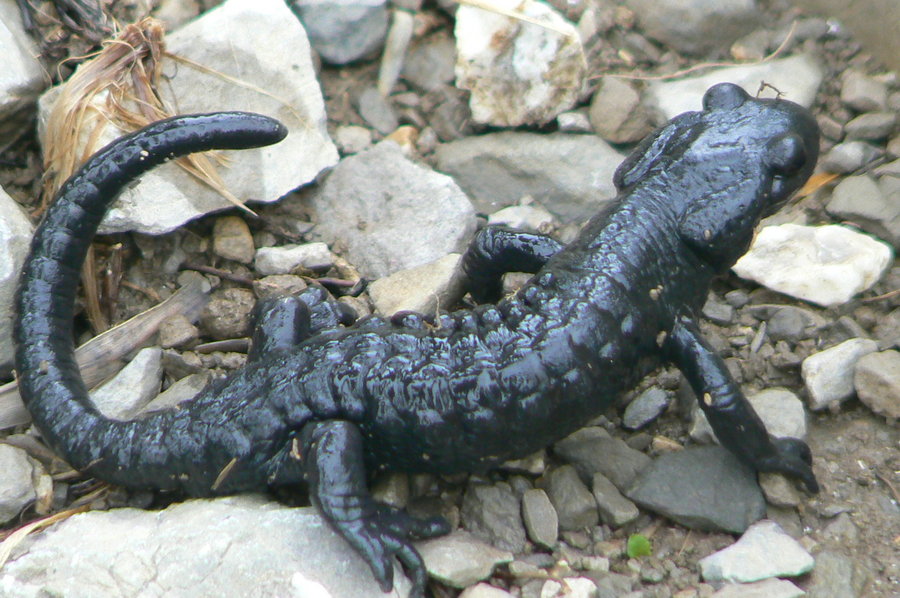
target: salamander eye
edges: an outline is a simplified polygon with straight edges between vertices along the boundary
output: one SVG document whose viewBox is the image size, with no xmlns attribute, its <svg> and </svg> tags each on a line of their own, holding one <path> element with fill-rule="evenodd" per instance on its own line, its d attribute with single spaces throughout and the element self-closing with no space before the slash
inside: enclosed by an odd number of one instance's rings
<svg viewBox="0 0 900 598">
<path fill-rule="evenodd" d="M 776 174 L 783 176 L 790 176 L 801 170 L 807 162 L 807 152 L 804 143 L 798 134 L 790 133 L 774 139 L 767 144 L 769 162 Z"/>
<path fill-rule="evenodd" d="M 705 111 L 736 108 L 743 104 L 750 96 L 739 86 L 732 83 L 720 83 L 708 89 L 704 95 L 703 102 L 703 107 Z"/>
</svg>

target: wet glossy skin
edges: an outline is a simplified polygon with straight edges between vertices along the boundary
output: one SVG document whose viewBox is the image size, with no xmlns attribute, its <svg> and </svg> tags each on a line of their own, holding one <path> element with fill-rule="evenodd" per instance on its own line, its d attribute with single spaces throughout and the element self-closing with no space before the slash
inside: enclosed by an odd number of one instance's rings
<svg viewBox="0 0 900 598">
<path fill-rule="evenodd" d="M 393 555 L 405 565 L 420 596 L 425 582 L 424 567 L 410 540 L 448 532 L 443 520 L 420 521 L 373 502 L 366 488 L 367 472 L 377 468 L 445 473 L 478 470 L 525 455 L 576 430 L 660 363 L 675 363 L 689 380 L 722 444 L 759 471 L 780 471 L 800 478 L 811 492 L 817 489 L 807 445 L 792 439 L 772 440 L 721 361 L 699 334 L 693 317 L 705 300 L 712 277 L 726 270 L 747 248 L 759 218 L 775 209 L 809 177 L 818 153 L 818 131 L 810 113 L 790 102 L 752 99 L 735 86 L 722 84 L 707 91 L 703 111 L 681 115 L 642 143 L 618 170 L 615 181 L 620 192 L 616 205 L 591 220 L 574 242 L 564 247 L 547 237 L 491 227 L 479 232 L 463 260 L 473 296 L 480 301 L 499 299 L 499 276 L 512 269 L 537 273 L 516 295 L 428 322 L 416 314 L 366 318 L 346 327 L 349 315 L 317 290 L 260 305 L 253 350 L 245 368 L 208 388 L 187 407 L 127 423 L 107 420 L 92 407 L 74 365 L 71 318 L 79 268 L 98 222 L 121 186 L 169 156 L 210 148 L 240 148 L 274 143 L 285 134 L 279 124 L 263 117 L 236 113 L 183 117 L 155 124 L 102 150 L 64 186 L 36 235 L 18 294 L 17 363 L 21 393 L 46 441 L 76 468 L 118 485 L 211 495 L 306 481 L 314 502 L 334 528 L 365 558 L 383 589 L 392 587 Z"/>
</svg>

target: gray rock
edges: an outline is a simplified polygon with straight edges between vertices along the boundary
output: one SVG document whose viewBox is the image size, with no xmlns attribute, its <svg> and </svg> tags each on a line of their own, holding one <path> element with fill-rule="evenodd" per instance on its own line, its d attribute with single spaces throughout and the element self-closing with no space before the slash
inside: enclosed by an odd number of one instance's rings
<svg viewBox="0 0 900 598">
<path fill-rule="evenodd" d="M 601 473 L 607 478 L 621 491 L 629 487 L 637 475 L 652 462 L 647 455 L 631 448 L 621 439 L 612 437 L 600 427 L 587 427 L 574 433 L 554 445 L 555 453 L 575 466 L 583 481 L 590 482 L 595 473 Z"/>
<path fill-rule="evenodd" d="M 714 84 L 727 81 L 740 85 L 752 96 L 757 95 L 761 81 L 771 84 L 783 93 L 785 98 L 808 107 L 812 104 L 823 76 L 823 71 L 814 58 L 804 53 L 787 58 L 776 59 L 765 63 L 713 69 L 703 75 L 685 78 L 676 81 L 650 82 L 646 91 L 649 101 L 658 107 L 667 119 L 687 111 L 701 109 L 703 93 Z M 764 90 L 763 96 L 770 94 L 772 90 Z"/>
<path fill-rule="evenodd" d="M 513 595 L 506 591 L 490 585 L 486 583 L 479 583 L 465 589 L 459 596 L 459 598 L 515 598 Z"/>
<path fill-rule="evenodd" d="M 809 356 L 801 364 L 801 374 L 810 398 L 810 408 L 817 411 L 842 402 L 851 397 L 854 391 L 854 369 L 861 356 L 878 351 L 877 343 L 869 339 L 855 338 Z"/>
<path fill-rule="evenodd" d="M 621 494 L 614 484 L 601 474 L 597 473 L 592 478 L 592 493 L 596 502 L 602 522 L 615 529 L 636 520 L 640 513 L 636 506 Z"/>
<path fill-rule="evenodd" d="M 462 297 L 464 280 L 460 265 L 461 255 L 454 253 L 433 262 L 405 270 L 399 271 L 371 283 L 368 287 L 368 291 L 377 312 L 383 315 L 391 315 L 399 311 L 412 311 L 431 316 L 435 315 L 439 308 L 453 305 Z"/>
<path fill-rule="evenodd" d="M 372 145 L 372 133 L 370 129 L 361 126 L 353 125 L 345 125 L 337 127 L 334 140 L 341 154 L 346 155 L 358 153 L 367 149 Z"/>
<path fill-rule="evenodd" d="M 10 0 L 3 0 L 0 4 L 0 56 L 3 56 L 3 75 L 0 79 L 0 139 L 13 139 L 23 130 L 31 126 L 31 119 L 27 113 L 31 109 L 41 91 L 50 83 L 38 57 L 42 54 L 30 36 L 24 29 L 19 11 L 15 3 Z"/>
<path fill-rule="evenodd" d="M 554 598 L 563 596 L 566 598 L 596 598 L 598 590 L 597 584 L 593 580 L 586 577 L 568 577 L 560 580 L 545 580 L 542 586 L 540 596 L 542 598 Z"/>
<path fill-rule="evenodd" d="M 879 140 L 887 138 L 893 131 L 896 120 L 896 115 L 892 112 L 872 112 L 863 114 L 853 119 L 846 124 L 844 129 L 848 140 L 858 139 L 859 140 Z"/>
<path fill-rule="evenodd" d="M 402 78 L 410 82 L 417 88 L 425 92 L 431 92 L 453 83 L 455 75 L 455 42 L 450 36 L 443 33 L 437 33 L 413 44 L 408 50 L 401 74 Z"/>
<path fill-rule="evenodd" d="M 804 591 L 789 581 L 775 578 L 771 578 L 757 582 L 746 584 L 727 584 L 713 594 L 711 598 L 799 598 L 805 595 Z"/>
<path fill-rule="evenodd" d="M 28 252 L 32 234 L 32 224 L 22 208 L 0 187 L 0 368 L 11 365 L 13 358 L 12 329 L 13 321 L 13 300 L 23 262 Z M 0 24 L 0 30 L 4 25 Z"/>
<path fill-rule="evenodd" d="M 44 475 L 42 466 L 30 457 L 22 449 L 5 444 L 0 444 L 0 524 L 4 524 L 17 517 L 22 510 L 36 499 L 37 495 L 35 487 L 35 483 L 40 475 Z"/>
<path fill-rule="evenodd" d="M 748 400 L 762 420 L 770 434 L 778 438 L 787 437 L 804 439 L 807 435 L 806 416 L 802 401 L 792 392 L 784 388 L 770 388 L 748 396 Z M 702 409 L 698 406 L 694 410 L 694 420 L 690 432 L 691 438 L 701 442 L 718 442 Z"/>
<path fill-rule="evenodd" d="M 702 309 L 702 316 L 717 324 L 725 326 L 732 324 L 734 316 L 734 309 L 730 304 L 719 301 L 714 295 L 710 294 Z"/>
<path fill-rule="evenodd" d="M 708 581 L 728 581 L 741 583 L 752 582 L 774 577 L 796 577 L 812 571 L 815 562 L 812 556 L 796 541 L 783 531 L 779 525 L 773 521 L 765 520 L 756 523 L 749 528 L 736 543 L 699 561 L 702 577 Z"/>
<path fill-rule="evenodd" d="M 565 133 L 589 133 L 593 132 L 593 128 L 590 122 L 587 109 L 576 109 L 560 113 L 557 117 L 558 131 Z"/>
<path fill-rule="evenodd" d="M 386 0 L 291 0 L 290 5 L 306 29 L 311 44 L 325 62 L 337 65 L 347 64 L 371 56 L 384 45 L 389 17 Z"/>
<path fill-rule="evenodd" d="M 143 412 L 150 412 L 168 409 L 176 406 L 181 403 L 192 400 L 209 382 L 211 377 L 208 371 L 203 371 L 197 373 L 188 375 L 178 380 L 146 405 Z"/>
<path fill-rule="evenodd" d="M 860 400 L 874 412 L 891 419 L 900 420 L 900 352 L 893 350 L 880 352 L 870 353 L 861 357 L 856 364 L 854 376 L 854 387 Z"/>
<path fill-rule="evenodd" d="M 874 179 L 867 175 L 845 177 L 836 185 L 826 206 L 827 211 L 841 219 L 853 222 L 868 232 L 895 245 L 900 244 L 900 203 L 896 197 L 890 198 L 882 192 L 882 187 Z M 887 188 L 891 183 L 885 182 L 883 186 Z"/>
<path fill-rule="evenodd" d="M 343 159 L 320 188 L 313 191 L 307 199 L 316 214 L 318 224 L 313 233 L 332 245 L 339 240 L 347 248 L 343 255 L 358 268 L 362 275 L 374 280 L 401 270 L 429 263 L 452 253 L 464 250 L 475 228 L 475 213 L 467 197 L 452 179 L 412 162 L 405 157 L 396 143 L 385 140 L 371 149 Z"/>
<path fill-rule="evenodd" d="M 855 69 L 846 69 L 841 76 L 841 101 L 849 107 L 860 112 L 865 112 L 877 110 L 885 110 L 887 106 L 888 89 L 885 84 L 877 79 Z"/>
<path fill-rule="evenodd" d="M 254 266 L 257 272 L 264 276 L 283 274 L 289 274 L 297 268 L 316 271 L 325 271 L 334 264 L 334 257 L 325 243 L 318 242 L 299 245 L 288 245 L 273 247 L 262 247 L 257 251 Z"/>
<path fill-rule="evenodd" d="M 202 71 L 163 56 L 160 69 L 169 76 L 159 90 L 165 105 L 176 106 L 182 114 L 230 110 L 254 111 L 280 119 L 290 132 L 283 142 L 261 149 L 220 152 L 230 167 L 218 169 L 225 186 L 236 198 L 271 202 L 316 177 L 321 170 L 337 162 L 337 152 L 327 133 L 324 107 L 305 31 L 282 0 L 228 0 L 166 37 L 166 50 L 213 71 Z M 167 163 L 144 175 L 136 184 L 126 189 L 103 219 L 101 234 L 134 230 L 155 235 L 167 232 L 200 215 L 233 207 L 229 201 L 173 163 Z M 59 91 L 55 88 L 42 97 L 39 133 L 43 139 L 45 119 Z M 123 134 L 117 127 L 107 126 L 99 137 L 98 148 Z M 105 103 L 90 113 L 105 121 Z M 102 93 L 96 102 L 106 102 Z M 87 121 L 88 130 L 96 123 Z M 84 151 L 80 146 L 72 152 Z"/>
<path fill-rule="evenodd" d="M 369 568 L 346 542 L 336 535 L 313 508 L 290 508 L 249 495 L 212 500 L 193 500 L 158 511 L 123 509 L 90 512 L 76 515 L 29 539 L 0 573 L 0 584 L 7 598 L 24 598 L 39 595 L 64 595 L 71 598 L 110 598 L 124 596 L 219 597 L 274 596 L 344 596 L 383 598 Z M 395 595 L 407 597 L 411 585 L 398 567 L 394 571 Z"/>
<path fill-rule="evenodd" d="M 458 530 L 446 536 L 417 543 L 416 547 L 422 556 L 429 574 L 447 585 L 457 588 L 465 588 L 489 577 L 496 566 L 513 561 L 513 553 L 495 548 L 478 540 L 475 536 L 462 530 Z"/>
<path fill-rule="evenodd" d="M 192 344 L 199 338 L 199 330 L 188 318 L 181 314 L 175 314 L 164 321 L 160 326 L 158 334 L 158 343 L 164 349 L 176 347 L 184 347 Z"/>
<path fill-rule="evenodd" d="M 400 125 L 398 119 L 388 99 L 381 95 L 375 87 L 368 87 L 362 91 L 357 99 L 356 103 L 360 116 L 371 126 L 376 130 L 384 135 L 387 135 L 394 131 Z"/>
<path fill-rule="evenodd" d="M 526 533 L 520 515 L 521 510 L 519 498 L 508 484 L 502 483 L 491 485 L 472 483 L 468 487 L 464 496 L 460 515 L 464 527 L 478 537 L 501 549 L 513 552 L 521 552 L 525 546 Z"/>
<path fill-rule="evenodd" d="M 741 533 L 751 524 L 765 516 L 766 506 L 753 471 L 719 445 L 686 449 L 661 455 L 638 476 L 633 485 L 625 494 L 640 506 L 692 529 Z"/>
<path fill-rule="evenodd" d="M 538 481 L 545 490 L 557 513 L 560 530 L 573 531 L 594 526 L 598 523 L 599 518 L 596 502 L 591 493 L 579 477 L 578 473 L 572 465 L 564 465 L 551 471 Z"/>
<path fill-rule="evenodd" d="M 659 388 L 654 386 L 644 391 L 628 404 L 623 415 L 623 427 L 630 430 L 637 430 L 651 423 L 665 411 L 669 403 L 669 398 L 666 392 Z"/>
<path fill-rule="evenodd" d="M 143 349 L 113 378 L 95 390 L 91 392 L 92 403 L 106 416 L 114 419 L 127 420 L 132 419 L 140 410 L 159 394 L 163 374 L 162 361 L 162 350 L 158 347 L 149 347 Z"/>
<path fill-rule="evenodd" d="M 488 224 L 501 224 L 509 226 L 513 228 L 535 232 L 541 232 L 554 225 L 554 218 L 549 212 L 540 206 L 530 205 L 514 205 L 502 209 L 489 215 L 488 220 Z"/>
<path fill-rule="evenodd" d="M 598 137 L 581 135 L 504 132 L 462 139 L 441 145 L 436 152 L 437 169 L 451 175 L 466 192 L 480 212 L 492 213 L 503 207 L 518 204 L 522 197 L 531 196 L 564 223 L 581 222 L 592 216 L 617 195 L 611 178 L 624 157 Z"/>
<path fill-rule="evenodd" d="M 250 323 L 250 314 L 255 303 L 253 292 L 242 288 L 229 288 L 214 291 L 209 302 L 205 307 L 200 317 L 200 324 L 209 336 L 217 340 L 222 340 L 244 336 L 249 333 Z"/>
<path fill-rule="evenodd" d="M 276 274 L 274 275 L 266 276 L 257 280 L 254 289 L 256 294 L 259 299 L 264 299 L 269 297 L 291 295 L 299 293 L 309 286 L 301 276 L 289 274 Z"/>
<path fill-rule="evenodd" d="M 456 41 L 456 86 L 471 92 L 469 103 L 475 122 L 497 126 L 511 126 L 546 123 L 574 105 L 579 98 L 587 68 L 585 55 L 576 28 L 547 3 L 518 4 L 511 0 L 504 0 L 497 5 L 516 10 L 542 22 L 545 26 L 528 23 L 463 4 L 457 9 L 454 33 Z M 497 44 L 491 40 L 504 40 Z"/>
<path fill-rule="evenodd" d="M 855 172 L 867 164 L 881 151 L 871 144 L 861 141 L 847 141 L 834 146 L 820 158 L 819 165 L 822 170 L 838 174 L 845 174 Z"/>
<path fill-rule="evenodd" d="M 750 249 L 732 268 L 739 277 L 752 280 L 773 290 L 827 307 L 846 303 L 855 295 L 873 286 L 886 271 L 892 260 L 892 249 L 884 243 L 840 225 L 804 226 L 793 224 L 783 224 L 775 226 L 766 226 L 759 231 Z"/>
<path fill-rule="evenodd" d="M 627 0 L 626 5 L 634 12 L 641 27 L 648 36 L 683 53 L 694 55 L 703 55 L 710 52 L 723 51 L 739 38 L 749 33 L 761 24 L 761 15 L 754 0 Z"/>
<path fill-rule="evenodd" d="M 594 131 L 605 140 L 614 143 L 634 143 L 640 141 L 653 130 L 649 114 L 642 104 L 640 96 L 632 86 L 621 79 L 612 77 L 602 77 L 599 82 L 590 104 L 589 118 Z"/>
<path fill-rule="evenodd" d="M 865 583 L 865 578 L 857 569 L 854 558 L 849 555 L 833 550 L 825 550 L 816 555 L 816 565 L 812 572 L 808 586 L 807 598 L 856 598 L 862 595 L 862 590 Z"/>
<path fill-rule="evenodd" d="M 213 251 L 218 255 L 226 259 L 248 264 L 253 261 L 255 250 L 252 234 L 243 218 L 235 215 L 227 215 L 216 218 L 213 229 Z"/>
<path fill-rule="evenodd" d="M 556 511 L 546 493 L 543 489 L 537 488 L 526 490 L 522 498 L 522 516 L 528 536 L 535 544 L 550 549 L 555 546 L 559 530 L 559 519 Z"/>
<path fill-rule="evenodd" d="M 766 333 L 769 338 L 775 341 L 784 340 L 795 343 L 808 338 L 812 338 L 816 332 L 828 323 L 822 316 L 808 309 L 787 305 L 759 305 L 753 310 L 753 314 L 760 313 L 767 324 Z M 769 315 L 763 315 L 764 311 Z"/>
</svg>

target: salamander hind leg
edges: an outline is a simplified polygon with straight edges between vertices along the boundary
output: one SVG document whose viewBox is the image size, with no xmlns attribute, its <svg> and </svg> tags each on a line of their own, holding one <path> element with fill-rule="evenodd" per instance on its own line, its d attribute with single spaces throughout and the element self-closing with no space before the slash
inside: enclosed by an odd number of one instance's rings
<svg viewBox="0 0 900 598">
<path fill-rule="evenodd" d="M 362 435 L 354 424 L 339 420 L 308 423 L 300 433 L 301 456 L 305 467 L 311 499 L 334 530 L 344 538 L 366 561 L 383 591 L 388 592 L 393 586 L 393 556 L 398 558 L 411 578 L 413 586 L 410 596 L 422 597 L 427 577 L 424 562 L 412 544 L 413 540 L 435 537 L 449 533 L 449 524 L 441 517 L 424 520 L 414 518 L 401 511 L 375 502 L 366 486 Z"/>
<path fill-rule="evenodd" d="M 502 276 L 508 272 L 518 272 L 535 273 L 556 253 L 563 247 L 561 243 L 545 235 L 520 231 L 504 226 L 489 226 L 482 229 L 476 234 L 462 258 L 462 267 L 468 282 L 468 290 L 474 299 L 481 303 L 499 300 L 502 293 Z"/>
<path fill-rule="evenodd" d="M 263 355 L 276 350 L 289 349 L 309 338 L 326 330 L 353 323 L 356 319 L 356 314 L 349 306 L 334 300 L 322 287 L 312 286 L 295 295 L 265 298 L 256 304 L 253 314 L 252 346 L 248 356 L 249 360 L 254 361 Z"/>
</svg>

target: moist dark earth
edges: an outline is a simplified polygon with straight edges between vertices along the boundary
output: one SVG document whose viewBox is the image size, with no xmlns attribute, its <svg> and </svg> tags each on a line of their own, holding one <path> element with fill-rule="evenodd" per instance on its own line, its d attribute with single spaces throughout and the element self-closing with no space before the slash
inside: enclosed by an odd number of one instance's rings
<svg viewBox="0 0 900 598">
<path fill-rule="evenodd" d="M 817 587 L 815 595 L 890 597 L 900 594 L 900 435 L 895 422 L 877 415 L 853 398 L 834 411 L 808 412 L 809 440 L 822 493 L 803 498 L 797 508 L 770 507 L 769 515 L 818 557 L 815 572 L 797 582 L 802 587 Z M 730 275 L 713 286 L 714 299 L 724 304 L 728 293 L 744 294 L 748 301 L 725 326 L 704 321 L 703 332 L 715 342 L 747 392 L 781 385 L 805 398 L 798 363 L 807 356 L 849 338 L 864 336 L 878 341 L 881 348 L 897 347 L 900 331 L 900 269 L 895 265 L 874 288 L 841 307 L 825 309 L 796 301 Z M 697 560 L 734 542 L 733 536 L 691 531 L 646 512 L 634 523 L 614 531 L 607 528 L 602 539 L 583 533 L 563 532 L 563 546 L 549 562 L 574 554 L 610 556 L 611 571 L 637 577 L 644 596 L 670 596 L 688 588 L 698 588 L 698 595 L 710 595 L 713 588 L 700 582 Z M 220 287 L 245 287 L 239 279 L 255 276 L 248 268 L 218 258 L 210 251 L 213 216 L 187 225 L 184 231 L 156 238 L 132 235 L 99 238 L 96 243 L 97 270 L 109 288 L 103 303 L 115 323 L 154 305 L 154 295 L 168 295 L 178 275 L 164 276 L 162 265 L 178 244 L 189 252 L 186 262 L 216 268 L 233 276 L 210 276 Z M 690 445 L 685 407 L 693 398 L 683 396 L 675 370 L 654 374 L 597 423 L 635 447 L 658 455 L 660 437 L 681 445 Z M 839 74 L 849 67 L 874 74 L 885 72 L 848 34 L 819 37 L 802 42 L 828 70 L 812 110 L 819 116 L 845 123 L 849 116 L 839 100 Z M 33 133 L 7 146 L 0 156 L 0 184 L 30 212 L 37 213 L 42 173 L 40 151 Z M 373 61 L 355 67 L 322 68 L 320 79 L 326 99 L 330 133 L 342 124 L 366 125 L 349 99 L 376 82 L 378 63 Z M 751 341 L 761 321 L 752 307 L 764 304 L 796 305 L 819 314 L 827 324 L 787 343 L 764 342 L 770 348 L 751 351 Z M 689 61 L 668 51 L 662 61 L 639 55 L 628 65 L 612 44 L 592 51 L 590 69 L 596 75 L 633 69 L 643 74 L 670 72 L 701 62 L 730 60 L 727 52 Z M 621 414 L 627 401 L 654 384 L 680 397 L 659 420 L 640 432 L 630 433 L 621 428 Z M 401 79 L 394 95 L 402 124 L 430 123 L 449 116 L 437 112 L 438 100 L 405 87 Z M 57 486 L 69 492 L 57 492 L 54 508 L 60 510 L 77 503 L 97 488 L 97 484 L 66 472 L 56 465 Z M 83 55 L 91 43 L 46 25 L 41 30 L 44 35 L 59 34 L 44 45 L 51 66 L 66 57 Z M 247 221 L 255 234 L 273 235 L 283 242 L 296 242 L 279 223 L 285 218 L 305 217 L 276 206 L 260 209 L 260 219 Z M 190 356 L 205 367 L 221 372 L 241 363 L 240 354 L 212 350 Z M 654 556 L 639 560 L 629 559 L 620 550 L 629 534 L 640 532 L 652 538 Z M 822 206 L 824 188 L 797 201 L 792 208 L 806 212 L 810 223 L 833 222 Z M 156 498 L 111 490 L 92 502 L 97 508 L 127 504 L 150 506 Z M 438 484 L 449 503 L 461 504 L 466 478 L 415 481 L 414 487 Z M 424 10 L 431 33 L 452 33 L 452 19 L 430 4 Z M 766 17 L 773 28 L 789 24 L 797 15 L 786 2 L 773 2 Z M 118 2 L 109 10 L 123 22 L 134 21 L 145 4 Z M 486 131 L 469 123 L 463 109 L 446 123 L 467 135 Z M 433 583 L 434 596 L 454 596 L 458 591 Z M 77 322 L 85 340 L 92 333 L 83 315 Z M 511 578 L 501 570 L 494 582 L 503 587 Z M 427 163 L 434 147 L 418 147 Z M 547 453 L 547 469 L 563 464 Z M 490 480 L 504 480 L 513 474 L 500 470 Z M 325 275 L 339 279 L 347 272 L 334 270 Z M 863 168 L 870 169 L 893 158 L 885 157 Z M 823 138 L 825 152 L 835 141 Z M 28 510 L 21 521 L 37 517 Z M 835 593 L 821 593 L 830 584 Z M 204 10 L 216 2 L 202 2 Z"/>
</svg>

